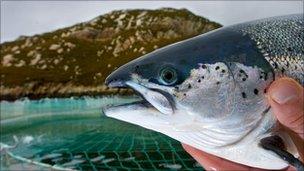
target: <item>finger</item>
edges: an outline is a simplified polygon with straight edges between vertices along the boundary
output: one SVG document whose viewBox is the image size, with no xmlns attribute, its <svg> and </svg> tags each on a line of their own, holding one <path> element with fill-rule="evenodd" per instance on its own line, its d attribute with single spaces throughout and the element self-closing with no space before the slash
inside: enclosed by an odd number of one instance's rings
<svg viewBox="0 0 304 171">
<path fill-rule="evenodd" d="M 303 87 L 300 85 L 295 81 L 289 78 L 282 78 L 272 83 L 269 89 L 269 101 L 276 116 L 280 123 L 289 128 L 298 134 L 303 140 L 304 138 L 304 132 L 303 125 L 304 127 L 303 106 Z"/>
<path fill-rule="evenodd" d="M 289 129 L 291 133 L 291 137 L 294 141 L 302 158 L 303 158 L 304 154 L 304 147 L 303 143 L 304 137 L 304 130 L 303 97 L 303 87 L 296 82 L 292 79 L 288 78 L 282 78 L 272 83 L 270 87 L 268 92 L 268 96 L 269 102 L 275 115 L 281 124 Z"/>
<path fill-rule="evenodd" d="M 188 145 L 184 144 L 182 144 L 183 148 L 198 162 L 207 170 L 257 170 L 257 171 L 261 169 L 259 169 L 253 168 L 239 164 L 223 159 L 204 152 L 197 149 Z"/>
</svg>

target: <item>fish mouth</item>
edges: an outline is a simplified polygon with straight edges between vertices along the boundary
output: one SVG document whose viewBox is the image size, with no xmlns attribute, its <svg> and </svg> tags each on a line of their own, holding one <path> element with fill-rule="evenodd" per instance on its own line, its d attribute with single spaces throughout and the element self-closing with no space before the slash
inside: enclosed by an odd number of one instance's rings
<svg viewBox="0 0 304 171">
<path fill-rule="evenodd" d="M 140 96 L 145 102 L 143 103 L 150 103 L 149 107 L 153 107 L 163 114 L 170 115 L 174 113 L 174 103 L 172 98 L 170 98 L 169 94 L 165 92 L 158 89 L 152 89 L 145 86 L 139 83 L 132 81 L 126 81 L 114 80 L 110 82 L 106 82 L 106 86 L 113 88 L 130 88 L 134 90 L 136 94 Z"/>
</svg>

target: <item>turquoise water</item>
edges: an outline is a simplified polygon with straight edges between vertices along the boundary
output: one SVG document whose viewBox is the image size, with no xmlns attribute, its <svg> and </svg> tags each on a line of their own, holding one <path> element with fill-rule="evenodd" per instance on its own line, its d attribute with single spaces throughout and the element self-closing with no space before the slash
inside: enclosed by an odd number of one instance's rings
<svg viewBox="0 0 304 171">
<path fill-rule="evenodd" d="M 99 170 L 162 170 L 173 169 L 203 170 L 182 148 L 180 143 L 164 135 L 133 125 L 106 117 L 102 112 L 102 107 L 111 104 L 120 104 L 132 102 L 139 100 L 137 97 L 116 97 L 88 98 L 90 97 L 78 98 L 46 99 L 34 101 L 25 99 L 13 102 L 1 102 L 1 170 L 26 168 L 33 169 L 50 169 Z"/>
</svg>

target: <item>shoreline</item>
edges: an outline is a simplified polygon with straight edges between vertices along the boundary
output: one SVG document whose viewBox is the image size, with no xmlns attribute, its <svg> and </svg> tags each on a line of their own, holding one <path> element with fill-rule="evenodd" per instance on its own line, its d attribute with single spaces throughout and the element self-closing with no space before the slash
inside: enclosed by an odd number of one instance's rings
<svg viewBox="0 0 304 171">
<path fill-rule="evenodd" d="M 1 86 L 0 101 L 7 101 L 12 102 L 24 98 L 31 100 L 37 100 L 45 98 L 66 98 L 75 97 L 75 98 L 84 96 L 93 97 L 97 97 L 107 95 L 133 95 L 134 93 L 132 89 L 108 88 L 106 85 L 94 86 L 72 85 L 71 83 L 63 84 L 46 83 L 38 86 L 27 86 L 5 87 Z"/>
</svg>

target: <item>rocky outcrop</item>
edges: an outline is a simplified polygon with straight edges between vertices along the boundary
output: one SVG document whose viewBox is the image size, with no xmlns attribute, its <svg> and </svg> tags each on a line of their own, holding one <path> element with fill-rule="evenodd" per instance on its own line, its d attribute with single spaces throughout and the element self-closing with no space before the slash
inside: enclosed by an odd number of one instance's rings
<svg viewBox="0 0 304 171">
<path fill-rule="evenodd" d="M 121 92 L 117 90 L 111 90 L 104 87 L 103 83 L 106 76 L 118 67 L 129 61 L 163 46 L 201 34 L 220 27 L 220 25 L 204 18 L 196 15 L 185 9 L 176 9 L 165 8 L 156 10 L 124 10 L 116 11 L 97 17 L 90 21 L 47 33 L 30 37 L 22 36 L 15 41 L 1 44 L 1 63 L 0 67 L 1 83 L 1 99 L 14 99 L 22 97 L 51 97 L 77 95 L 85 95 L 113 93 Z"/>
</svg>

